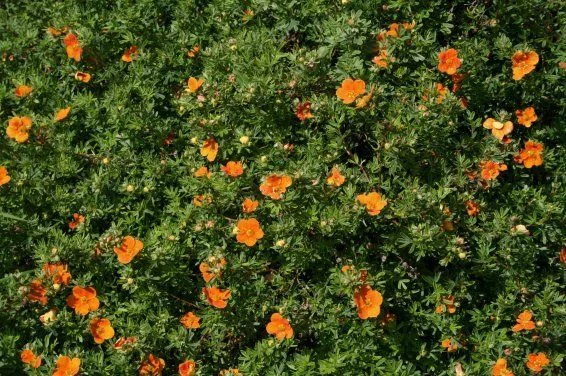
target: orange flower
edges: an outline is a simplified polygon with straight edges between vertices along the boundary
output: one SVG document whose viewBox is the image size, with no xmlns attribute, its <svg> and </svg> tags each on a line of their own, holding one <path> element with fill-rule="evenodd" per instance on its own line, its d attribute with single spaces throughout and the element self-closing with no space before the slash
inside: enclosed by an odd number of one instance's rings
<svg viewBox="0 0 566 376">
<path fill-rule="evenodd" d="M 138 47 L 134 45 L 125 50 L 121 58 L 122 61 L 128 63 L 132 62 L 135 56 L 136 57 L 138 53 Z"/>
<path fill-rule="evenodd" d="M 83 316 L 98 309 L 100 303 L 96 295 L 97 295 L 96 290 L 92 287 L 85 287 L 75 286 L 72 290 L 72 294 L 67 297 L 67 304 L 69 307 L 74 309 L 77 314 Z"/>
<path fill-rule="evenodd" d="M 227 305 L 227 301 L 231 295 L 230 289 L 222 290 L 214 286 L 209 288 L 205 287 L 202 290 L 206 297 L 208 302 L 213 306 L 217 308 L 224 309 Z"/>
<path fill-rule="evenodd" d="M 455 74 L 462 63 L 461 59 L 458 58 L 458 50 L 451 48 L 450 49 L 440 52 L 438 57 L 439 61 L 438 67 L 439 71 L 451 75 Z"/>
<path fill-rule="evenodd" d="M 195 329 L 200 328 L 200 322 L 201 318 L 196 315 L 192 312 L 187 312 L 189 313 L 184 314 L 180 321 L 185 328 L 188 329 Z"/>
<path fill-rule="evenodd" d="M 354 294 L 354 301 L 357 307 L 358 311 L 358 316 L 362 319 L 372 318 L 376 317 L 380 314 L 380 310 L 383 300 L 382 296 L 380 292 L 372 289 L 369 285 L 365 284 L 358 288 Z"/>
<path fill-rule="evenodd" d="M 337 166 L 334 166 L 331 171 L 330 175 L 327 178 L 327 184 L 332 186 L 337 187 L 341 186 L 345 181 L 346 180 L 344 176 L 341 173 Z"/>
<path fill-rule="evenodd" d="M 85 218 L 84 216 L 77 213 L 74 213 L 73 216 L 73 220 L 69 221 L 68 224 L 69 228 L 72 230 L 76 229 L 80 224 L 84 223 Z"/>
<path fill-rule="evenodd" d="M 203 262 L 199 265 L 199 269 L 205 282 L 210 282 L 214 278 L 220 275 L 224 267 L 227 263 L 224 257 L 221 257 L 218 261 L 215 257 L 210 257 L 208 261 L 212 263 L 212 267 L 208 262 Z"/>
<path fill-rule="evenodd" d="M 91 77 L 92 76 L 88 73 L 84 72 L 76 72 L 75 77 L 75 79 L 84 83 L 88 83 L 90 81 Z"/>
<path fill-rule="evenodd" d="M 221 164 L 221 170 L 227 175 L 231 177 L 237 177 L 243 174 L 244 170 L 243 164 L 240 162 L 229 161 L 225 166 Z"/>
<path fill-rule="evenodd" d="M 512 62 L 513 80 L 520 80 L 527 74 L 533 71 L 538 63 L 539 62 L 539 58 L 538 54 L 534 51 L 522 52 L 524 51 L 518 50 L 512 57 Z"/>
<path fill-rule="evenodd" d="M 119 350 L 123 348 L 124 346 L 133 345 L 135 342 L 136 344 L 137 338 L 135 337 L 121 337 L 116 341 L 114 345 L 114 349 Z"/>
<path fill-rule="evenodd" d="M 414 19 L 411 23 L 407 22 L 403 22 L 403 28 L 408 31 L 412 30 L 414 29 L 416 25 L 416 21 Z"/>
<path fill-rule="evenodd" d="M 11 181 L 11 177 L 8 174 L 6 167 L 2 166 L 0 166 L 0 186 L 4 185 Z"/>
<path fill-rule="evenodd" d="M 198 178 L 199 177 L 205 177 L 210 178 L 210 177 L 212 174 L 206 166 L 201 166 L 201 167 L 197 169 L 194 173 L 194 176 Z"/>
<path fill-rule="evenodd" d="M 482 178 L 487 181 L 491 180 L 496 179 L 501 171 L 506 171 L 507 167 L 505 164 L 492 161 L 483 161 L 479 163 L 481 168 L 482 168 L 481 175 Z"/>
<path fill-rule="evenodd" d="M 33 88 L 29 86 L 25 85 L 21 85 L 17 87 L 16 88 L 14 92 L 17 97 L 22 98 L 27 96 L 32 92 Z"/>
<path fill-rule="evenodd" d="M 300 121 L 304 121 L 307 119 L 313 118 L 313 114 L 310 111 L 311 107 L 311 103 L 308 101 L 304 101 L 306 102 L 300 103 L 298 104 L 296 108 L 295 113 L 297 117 Z"/>
<path fill-rule="evenodd" d="M 66 119 L 70 113 L 71 107 L 66 107 L 68 108 L 65 108 L 58 110 L 55 117 L 55 121 L 60 121 Z"/>
<path fill-rule="evenodd" d="M 517 324 L 512 327 L 512 332 L 517 332 L 523 330 L 532 330 L 535 328 L 535 324 L 532 320 L 532 314 L 529 310 L 525 310 L 516 318 Z"/>
<path fill-rule="evenodd" d="M 452 92 L 455 93 L 460 89 L 463 81 L 465 77 L 465 75 L 456 73 L 456 74 L 451 75 L 451 77 L 453 84 Z"/>
<path fill-rule="evenodd" d="M 211 162 L 214 161 L 217 155 L 219 146 L 214 137 L 209 137 L 208 139 L 204 141 L 203 145 L 201 146 L 200 153 L 202 156 L 207 158 L 207 160 Z"/>
<path fill-rule="evenodd" d="M 29 136 L 28 133 L 32 126 L 32 119 L 26 116 L 22 117 L 12 117 L 8 122 L 8 126 L 6 132 L 8 137 L 14 139 L 17 143 L 22 143 L 28 140 Z"/>
<path fill-rule="evenodd" d="M 372 192 L 368 194 L 361 194 L 357 196 L 356 200 L 366 207 L 366 211 L 367 211 L 369 215 L 374 216 L 380 214 L 381 210 L 387 205 L 387 201 L 382 198 L 381 194 L 376 192 Z"/>
<path fill-rule="evenodd" d="M 52 376 L 76 376 L 79 372 L 81 362 L 79 358 L 70 358 L 66 356 L 60 356 L 56 363 L 56 368 Z"/>
<path fill-rule="evenodd" d="M 542 353 L 533 353 L 528 355 L 528 359 L 526 363 L 527 366 L 532 372 L 537 373 L 541 372 L 550 362 L 545 353 L 541 352 Z"/>
<path fill-rule="evenodd" d="M 511 133 L 513 129 L 513 124 L 511 121 L 507 121 L 504 123 L 499 122 L 492 118 L 487 118 L 483 123 L 483 127 L 492 131 L 493 136 L 500 140 L 503 140 L 504 136 Z"/>
<path fill-rule="evenodd" d="M 94 318 L 90 323 L 90 330 L 94 338 L 95 343 L 100 344 L 104 342 L 105 340 L 113 338 L 115 333 L 110 321 L 104 318 Z"/>
<path fill-rule="evenodd" d="M 471 200 L 468 200 L 465 205 L 466 205 L 466 209 L 469 216 L 477 216 L 480 211 L 479 205 L 475 202 Z"/>
<path fill-rule="evenodd" d="M 237 223 L 237 234 L 236 238 L 239 243 L 245 244 L 250 247 L 256 244 L 257 240 L 263 238 L 264 234 L 257 219 L 253 218 L 248 219 L 240 219 Z"/>
<path fill-rule="evenodd" d="M 541 154 L 544 148 L 542 143 L 540 143 L 528 140 L 525 144 L 525 148 L 520 151 L 519 155 L 515 156 L 514 160 L 518 163 L 522 163 L 525 168 L 531 168 L 534 166 L 539 166 L 543 164 L 543 159 Z"/>
<path fill-rule="evenodd" d="M 195 45 L 187 52 L 187 56 L 190 58 L 194 58 L 200 51 L 200 46 L 196 45 Z"/>
<path fill-rule="evenodd" d="M 366 85 L 364 81 L 360 79 L 354 80 L 350 78 L 343 80 L 341 87 L 336 90 L 336 96 L 342 100 L 344 104 L 350 104 L 354 102 L 356 98 L 365 93 L 366 89 Z"/>
<path fill-rule="evenodd" d="M 447 352 L 452 352 L 456 351 L 458 347 L 457 343 L 452 343 L 452 339 L 448 338 L 450 339 L 446 339 L 441 342 L 441 346 L 446 349 Z"/>
<path fill-rule="evenodd" d="M 560 256 L 559 258 L 562 263 L 566 264 L 566 247 L 562 248 L 560 252 Z"/>
<path fill-rule="evenodd" d="M 506 359 L 501 358 L 497 360 L 492 369 L 492 376 L 514 376 L 513 372 L 507 369 L 507 363 Z"/>
<path fill-rule="evenodd" d="M 127 236 L 123 238 L 122 243 L 120 247 L 115 247 L 114 251 L 118 257 L 118 261 L 123 264 L 127 264 L 131 262 L 134 257 L 143 249 L 144 244 L 139 240 L 131 236 Z"/>
<path fill-rule="evenodd" d="M 196 363 L 192 360 L 188 360 L 178 365 L 180 366 L 178 367 L 179 375 L 181 376 L 194 376 L 196 373 Z"/>
<path fill-rule="evenodd" d="M 198 207 L 204 206 L 203 205 L 204 203 L 208 204 L 212 202 L 212 196 L 209 194 L 201 194 L 193 197 L 193 204 Z"/>
<path fill-rule="evenodd" d="M 56 263 L 46 263 L 43 269 L 44 275 L 48 278 L 52 278 L 54 284 L 59 284 L 68 285 L 71 279 L 71 275 L 68 271 L 68 265 L 60 262 Z"/>
<path fill-rule="evenodd" d="M 445 86 L 440 83 L 436 83 L 435 85 L 435 89 L 437 93 L 436 103 L 440 104 L 441 103 L 442 103 L 444 99 L 448 92 L 448 90 Z"/>
<path fill-rule="evenodd" d="M 80 45 L 78 39 L 76 35 L 72 33 L 69 33 L 64 39 L 64 43 L 66 47 L 66 50 L 68 57 L 73 59 L 77 62 L 81 60 L 81 57 L 83 50 Z"/>
<path fill-rule="evenodd" d="M 456 311 L 455 301 L 455 297 L 451 295 L 444 297 L 443 300 L 440 305 L 436 307 L 435 312 L 440 314 L 446 311 L 450 313 L 450 314 L 454 314 Z"/>
<path fill-rule="evenodd" d="M 196 93 L 203 84 L 204 83 L 204 79 L 200 78 L 201 79 L 197 79 L 193 77 L 190 77 L 187 82 L 187 90 L 191 93 Z"/>
<path fill-rule="evenodd" d="M 275 200 L 281 199 L 281 196 L 292 183 L 291 177 L 284 175 L 273 174 L 265 178 L 264 182 L 259 187 L 261 192 L 265 195 Z"/>
<path fill-rule="evenodd" d="M 374 56 L 372 60 L 372 63 L 381 68 L 386 68 L 388 65 L 388 52 L 385 50 L 381 50 L 379 55 Z"/>
<path fill-rule="evenodd" d="M 276 336 L 277 340 L 281 341 L 285 338 L 289 339 L 293 337 L 293 329 L 290 324 L 288 320 L 284 318 L 278 313 L 273 313 L 271 316 L 271 321 L 266 325 L 266 329 L 269 334 Z"/>
<path fill-rule="evenodd" d="M 139 376 L 160 376 L 165 367 L 165 362 L 163 359 L 156 357 L 152 354 L 149 354 L 148 359 L 142 363 L 139 369 Z"/>
<path fill-rule="evenodd" d="M 35 369 L 41 366 L 42 360 L 41 356 L 36 356 L 32 351 L 28 349 L 24 349 L 20 354 L 21 361 L 26 364 Z"/>
<path fill-rule="evenodd" d="M 243 213 L 250 213 L 254 212 L 257 208 L 259 204 L 259 202 L 251 199 L 250 198 L 246 198 L 243 202 L 242 207 Z"/>
<path fill-rule="evenodd" d="M 523 110 L 519 109 L 518 108 L 515 113 L 518 119 L 518 123 L 528 128 L 537 120 L 537 116 L 533 107 L 528 107 Z"/>
<path fill-rule="evenodd" d="M 28 296 L 27 296 L 30 301 L 34 301 L 38 302 L 43 305 L 46 305 L 48 301 L 46 294 L 47 292 L 45 288 L 43 286 L 41 281 L 39 280 L 33 280 L 30 285 L 29 290 Z"/>
</svg>

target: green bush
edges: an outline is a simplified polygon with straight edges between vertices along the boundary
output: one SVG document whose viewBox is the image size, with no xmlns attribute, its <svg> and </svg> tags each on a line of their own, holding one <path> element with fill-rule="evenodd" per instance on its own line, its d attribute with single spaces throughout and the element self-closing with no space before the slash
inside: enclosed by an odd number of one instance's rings
<svg viewBox="0 0 566 376">
<path fill-rule="evenodd" d="M 565 142 L 566 12 L 561 1 L 545 0 L 489 1 L 236 0 L 7 1 L 0 4 L 0 118 L 7 133 L 0 145 L 0 264 L 0 375 L 52 375 L 61 356 L 80 358 L 81 375 L 136 375 L 150 354 L 165 361 L 164 375 L 178 374 L 178 365 L 190 359 L 196 362 L 197 375 L 215 375 L 230 368 L 244 375 L 491 375 L 496 360 L 504 358 L 515 376 L 532 374 L 537 368 L 527 366 L 529 354 L 544 353 L 549 360 L 540 374 L 560 375 L 565 343 L 564 267 L 566 260 L 566 175 Z M 512 58 L 519 51 L 536 52 L 538 61 L 522 79 L 513 79 Z M 83 316 L 78 314 L 77 287 L 93 286 L 101 303 Z M 97 345 L 90 328 L 95 318 L 109 319 L 115 334 Z M 215 286 L 231 292 L 225 309 L 209 304 L 202 288 Z M 366 85 L 345 104 L 337 90 L 347 78 L 363 80 Z M 274 173 L 292 180 L 279 200 L 265 194 Z M 457 49 L 457 73 L 438 70 L 440 52 Z M 373 310 L 366 319 L 353 300 L 371 286 Z M 283 321 L 280 340 L 266 330 L 273 312 L 289 321 L 293 334 Z M 533 107 L 538 118 L 528 127 L 520 124 L 516 111 Z M 24 348 L 43 358 L 37 370 L 19 358 Z M 186 329 L 179 320 L 189 311 L 200 317 L 200 328 Z M 143 243 L 140 253 L 118 260 L 121 245 L 140 248 L 128 235 Z M 32 127 L 14 140 L 17 117 L 30 117 Z M 243 174 L 232 178 L 223 170 L 229 160 L 243 163 Z M 533 314 L 523 331 L 511 331 L 522 311 Z M 218 142 L 217 157 L 200 152 L 206 139 Z M 207 283 L 203 278 L 203 262 L 222 270 Z M 246 197 L 260 202 L 255 213 L 243 213 L 242 203 Z M 327 182 L 334 166 L 346 180 L 342 185 Z M 134 336 L 137 341 L 116 350 L 116 340 Z M 39 318 L 54 307 L 57 319 L 43 323 Z M 18 98 L 15 89 L 25 84 L 34 90 Z M 67 118 L 55 121 L 56 112 L 70 106 Z M 131 63 L 122 60 L 123 53 L 135 45 Z M 74 78 L 78 71 L 92 75 L 88 83 Z M 386 206 L 364 195 L 377 191 Z M 81 46 L 79 62 L 67 56 Z M 246 221 L 257 220 L 264 237 Z M 485 162 L 505 163 L 500 171 Z M 188 78 L 203 79 L 201 88 L 192 81 Z"/>
</svg>

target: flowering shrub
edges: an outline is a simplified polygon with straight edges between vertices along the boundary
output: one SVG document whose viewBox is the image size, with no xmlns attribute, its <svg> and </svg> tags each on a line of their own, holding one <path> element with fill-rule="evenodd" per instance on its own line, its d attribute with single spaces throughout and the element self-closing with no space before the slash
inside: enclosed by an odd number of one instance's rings
<svg viewBox="0 0 566 376">
<path fill-rule="evenodd" d="M 560 1 L 383 1 L 333 0 L 93 1 L 5 1 L 0 6 L 0 117 L 4 134 L 0 139 L 0 375 L 458 375 L 559 375 L 564 355 L 564 269 L 566 261 L 566 162 L 565 155 L 566 13 Z"/>
</svg>

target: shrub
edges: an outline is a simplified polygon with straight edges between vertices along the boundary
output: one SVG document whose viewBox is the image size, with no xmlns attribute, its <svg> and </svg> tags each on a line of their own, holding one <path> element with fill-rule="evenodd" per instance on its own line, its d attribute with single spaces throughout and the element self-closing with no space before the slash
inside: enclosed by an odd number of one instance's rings
<svg viewBox="0 0 566 376">
<path fill-rule="evenodd" d="M 564 157 L 566 47 L 565 11 L 560 1 L 325 1 L 143 0 L 135 1 L 8 1 L 0 5 L 0 117 L 7 133 L 0 141 L 0 254 L 3 276 L 0 280 L 0 370 L 2 374 L 174 375 L 338 375 L 496 375 L 559 374 L 564 353 L 564 296 L 566 164 Z"/>
</svg>

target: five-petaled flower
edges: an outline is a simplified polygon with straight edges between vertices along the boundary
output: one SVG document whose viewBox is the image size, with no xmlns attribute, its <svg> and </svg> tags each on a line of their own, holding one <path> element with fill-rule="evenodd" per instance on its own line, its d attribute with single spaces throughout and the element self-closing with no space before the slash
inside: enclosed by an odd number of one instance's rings
<svg viewBox="0 0 566 376">
<path fill-rule="evenodd" d="M 225 165 L 221 165 L 221 170 L 227 175 L 231 177 L 237 177 L 243 174 L 244 170 L 244 166 L 241 162 L 229 161 Z"/>
<path fill-rule="evenodd" d="M 139 369 L 139 376 L 160 376 L 165 368 L 165 362 L 162 358 L 156 357 L 152 354 L 149 354 L 148 358 L 142 363 Z"/>
<path fill-rule="evenodd" d="M 512 64 L 513 80 L 520 80 L 526 75 L 534 70 L 539 61 L 539 55 L 534 51 L 530 51 L 526 52 L 519 50 L 512 57 Z"/>
<path fill-rule="evenodd" d="M 507 368 L 507 363 L 506 359 L 502 358 L 499 358 L 494 365 L 492 369 L 492 376 L 514 376 L 513 372 Z"/>
<path fill-rule="evenodd" d="M 8 126 L 6 132 L 8 137 L 14 139 L 17 143 L 22 143 L 28 140 L 30 134 L 28 133 L 32 126 L 32 119 L 26 116 L 22 117 L 12 117 L 8 122 Z"/>
<path fill-rule="evenodd" d="M 204 287 L 202 290 L 205 295 L 208 302 L 213 306 L 217 308 L 223 309 L 227 306 L 227 302 L 231 295 L 231 293 L 229 289 L 222 290 L 215 286 L 211 287 Z"/>
<path fill-rule="evenodd" d="M 79 372 L 81 362 L 79 358 L 71 358 L 67 356 L 60 356 L 56 363 L 56 368 L 52 376 L 76 376 Z"/>
<path fill-rule="evenodd" d="M 28 349 L 24 349 L 20 354 L 20 358 L 22 362 L 29 365 L 29 366 L 33 368 L 37 368 L 41 366 L 42 361 L 42 357 L 41 356 L 37 356 L 32 350 Z"/>
<path fill-rule="evenodd" d="M 356 197 L 356 200 L 365 206 L 366 210 L 369 215 L 374 216 L 380 214 L 381 210 L 387 205 L 387 201 L 382 198 L 381 194 L 375 192 L 371 192 L 368 194 L 361 194 Z"/>
<path fill-rule="evenodd" d="M 68 306 L 74 309 L 77 314 L 83 316 L 98 309 L 100 303 L 98 298 L 96 290 L 92 287 L 85 287 L 75 286 L 72 290 L 72 294 L 67 297 L 66 301 Z"/>
<path fill-rule="evenodd" d="M 275 200 L 281 199 L 281 195 L 286 192 L 286 189 L 292 184 L 292 180 L 290 176 L 284 175 L 273 174 L 266 177 L 263 183 L 259 187 L 261 192 L 265 195 Z"/>
<path fill-rule="evenodd" d="M 180 320 L 181 324 L 187 329 L 195 329 L 200 328 L 200 320 L 202 319 L 192 312 L 188 312 L 182 316 Z"/>
<path fill-rule="evenodd" d="M 20 85 L 15 88 L 14 93 L 18 98 L 23 98 L 28 96 L 33 90 L 33 88 L 29 86 L 25 85 Z"/>
<path fill-rule="evenodd" d="M 535 166 L 541 166 L 543 163 L 542 152 L 544 148 L 543 144 L 529 140 L 525 144 L 524 149 L 520 151 L 520 153 L 514 157 L 515 162 L 523 164 L 525 168 L 531 168 Z"/>
<path fill-rule="evenodd" d="M 202 156 L 207 158 L 207 160 L 211 162 L 214 161 L 217 155 L 219 146 L 214 137 L 209 137 L 208 139 L 204 141 L 200 149 L 200 153 Z"/>
<path fill-rule="evenodd" d="M 70 112 L 71 108 L 72 107 L 67 107 L 57 111 L 55 118 L 55 121 L 61 121 L 67 118 Z"/>
<path fill-rule="evenodd" d="M 474 217 L 472 216 L 477 216 L 480 211 L 480 209 L 479 204 L 474 201 L 470 200 L 468 200 L 465 205 L 468 215 Z"/>
<path fill-rule="evenodd" d="M 253 218 L 247 219 L 240 219 L 237 223 L 237 233 L 236 238 L 237 242 L 245 244 L 250 247 L 256 244 L 259 239 L 263 238 L 264 234 L 257 219 Z"/>
<path fill-rule="evenodd" d="M 518 121 L 518 123 L 528 128 L 531 127 L 532 123 L 536 121 L 538 118 L 533 107 L 528 107 L 524 109 L 518 109 L 515 113 L 517 117 Z"/>
<path fill-rule="evenodd" d="M 533 372 L 536 373 L 540 373 L 543 369 L 545 367 L 550 364 L 550 361 L 544 352 L 539 352 L 541 353 L 533 353 L 529 354 L 527 360 L 526 364 L 529 369 Z"/>
<path fill-rule="evenodd" d="M 342 185 L 345 181 L 346 180 L 344 176 L 341 173 L 338 167 L 334 166 L 331 170 L 330 174 L 327 178 L 326 183 L 331 186 L 338 187 Z"/>
<path fill-rule="evenodd" d="M 45 276 L 52 279 L 53 284 L 62 285 L 68 285 L 71 279 L 71 275 L 68 269 L 68 265 L 61 262 L 49 263 L 49 262 L 44 265 L 43 271 Z"/>
<path fill-rule="evenodd" d="M 348 78 L 343 81 L 341 87 L 336 90 L 336 94 L 338 98 L 342 100 L 344 104 L 350 104 L 354 102 L 358 97 L 365 93 L 366 89 L 366 85 L 364 81 L 360 79 L 355 80 Z"/>
<path fill-rule="evenodd" d="M 288 339 L 292 338 L 294 333 L 289 321 L 282 316 L 281 314 L 277 313 L 272 313 L 270 322 L 266 325 L 266 329 L 269 334 L 273 335 L 281 342 L 284 338 Z"/>
<path fill-rule="evenodd" d="M 192 360 L 186 360 L 186 361 L 180 364 L 179 364 L 178 368 L 179 376 L 194 376 L 196 373 L 196 363 Z"/>
<path fill-rule="evenodd" d="M 127 264 L 131 262 L 134 257 L 142 250 L 144 245 L 143 242 L 131 236 L 124 237 L 120 246 L 114 248 L 114 251 L 118 257 L 118 261 L 123 264 Z"/>
<path fill-rule="evenodd" d="M 243 213 L 247 213 L 245 214 L 251 213 L 255 211 L 259 205 L 259 202 L 250 198 L 245 198 L 242 204 L 242 209 Z"/>
<path fill-rule="evenodd" d="M 89 327 L 92 334 L 94 338 L 95 343 L 100 344 L 109 339 L 113 338 L 115 333 L 110 321 L 105 318 L 94 318 L 90 323 Z"/>
<path fill-rule="evenodd" d="M 373 318 L 377 317 L 380 313 L 381 305 L 383 301 L 383 298 L 380 292 L 372 289 L 368 284 L 364 284 L 355 291 L 354 296 L 354 301 L 357 307 L 358 312 L 358 316 L 362 319 Z"/>
<path fill-rule="evenodd" d="M 83 215 L 76 213 L 73 214 L 73 219 L 70 221 L 68 223 L 69 228 L 72 230 L 76 229 L 80 224 L 84 223 L 85 219 L 85 218 Z"/>
<path fill-rule="evenodd" d="M 81 60 L 81 57 L 83 50 L 80 44 L 76 35 L 72 33 L 69 33 L 64 39 L 64 44 L 66 47 L 66 51 L 69 58 L 73 59 L 77 62 Z"/>
<path fill-rule="evenodd" d="M 492 161 L 480 161 L 481 173 L 481 177 L 487 181 L 491 180 L 496 179 L 501 171 L 506 171 L 507 169 L 506 164 Z"/>
<path fill-rule="evenodd" d="M 483 127 L 491 130 L 493 136 L 502 141 L 504 137 L 509 134 L 513 131 L 513 124 L 510 120 L 503 123 L 496 120 L 492 118 L 487 118 L 483 123 Z"/>
<path fill-rule="evenodd" d="M 535 324 L 532 320 L 532 316 L 533 316 L 531 312 L 527 310 L 526 310 L 519 314 L 519 315 L 516 320 L 517 322 L 512 328 L 512 332 L 516 332 L 524 330 L 529 331 L 527 330 L 532 330 L 535 328 Z"/>
<path fill-rule="evenodd" d="M 446 50 L 439 53 L 438 58 L 439 59 L 438 70 L 443 73 L 447 73 L 447 74 L 451 75 L 455 74 L 462 63 L 461 59 L 459 59 L 457 49 L 451 48 Z"/>
<path fill-rule="evenodd" d="M 34 280 L 30 283 L 29 290 L 27 297 L 30 301 L 33 301 L 38 302 L 43 305 L 46 305 L 48 301 L 47 295 L 47 291 L 40 280 Z"/>
<path fill-rule="evenodd" d="M 197 79 L 194 77 L 190 77 L 187 82 L 187 91 L 190 93 L 196 93 L 203 84 L 204 83 L 204 79 L 200 78 L 201 79 Z"/>
<path fill-rule="evenodd" d="M 10 182 L 11 181 L 11 177 L 9 175 L 6 167 L 2 166 L 0 166 L 0 186 L 4 185 Z"/>
</svg>

